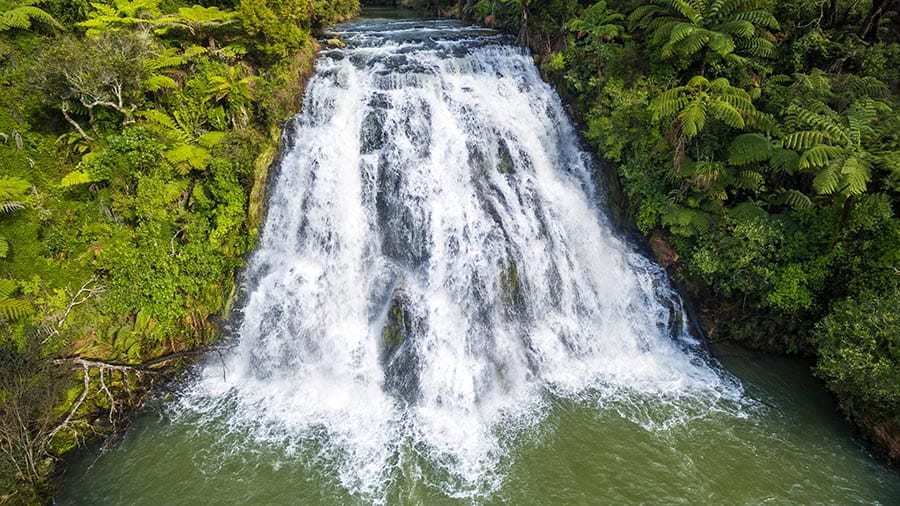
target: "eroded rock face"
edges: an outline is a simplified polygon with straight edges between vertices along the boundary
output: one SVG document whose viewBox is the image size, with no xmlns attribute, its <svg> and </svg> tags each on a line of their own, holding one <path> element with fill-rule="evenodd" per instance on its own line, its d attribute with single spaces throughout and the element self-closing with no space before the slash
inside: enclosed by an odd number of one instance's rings
<svg viewBox="0 0 900 506">
<path fill-rule="evenodd" d="M 680 258 L 678 254 L 667 242 L 659 231 L 654 231 L 650 238 L 650 246 L 656 260 L 659 264 L 665 268 L 678 264 Z"/>
</svg>

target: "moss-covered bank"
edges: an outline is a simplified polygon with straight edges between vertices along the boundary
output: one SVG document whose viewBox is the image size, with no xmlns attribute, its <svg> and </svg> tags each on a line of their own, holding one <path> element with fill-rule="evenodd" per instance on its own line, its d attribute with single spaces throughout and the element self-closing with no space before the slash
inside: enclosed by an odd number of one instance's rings
<svg viewBox="0 0 900 506">
<path fill-rule="evenodd" d="M 0 502 L 28 504 L 46 501 L 49 476 L 59 455 L 85 441 L 121 427 L 146 393 L 220 338 L 222 321 L 236 292 L 235 275 L 255 243 L 263 217 L 268 171 L 277 155 L 283 122 L 299 110 L 303 87 L 312 70 L 317 44 L 312 36 L 321 28 L 357 13 L 357 0 L 234 0 L 190 2 L 145 0 L 99 2 L 47 0 L 34 2 L 0 2 L 0 278 Z"/>
</svg>

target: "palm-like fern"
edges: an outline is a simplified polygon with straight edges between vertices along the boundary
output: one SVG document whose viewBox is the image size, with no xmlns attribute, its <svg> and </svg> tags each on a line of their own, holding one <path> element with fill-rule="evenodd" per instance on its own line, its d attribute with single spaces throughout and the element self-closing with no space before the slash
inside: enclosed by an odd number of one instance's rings
<svg viewBox="0 0 900 506">
<path fill-rule="evenodd" d="M 27 197 L 27 193 L 31 187 L 31 184 L 22 179 L 14 177 L 0 177 L 0 214 L 7 214 L 24 208 Z M 9 254 L 10 243 L 5 237 L 0 236 L 0 258 L 4 258 Z"/>
<path fill-rule="evenodd" d="M 86 29 L 87 35 L 94 36 L 112 28 L 129 28 L 145 26 L 151 26 L 160 15 L 159 0 L 107 0 L 90 3 L 94 10 L 89 13 L 86 21 L 81 22 L 77 25 Z"/>
<path fill-rule="evenodd" d="M 183 111 L 177 110 L 171 115 L 159 110 L 149 110 L 140 113 L 147 121 L 147 126 L 171 142 L 171 148 L 164 153 L 165 158 L 182 173 L 186 174 L 192 170 L 206 170 L 211 160 L 211 154 L 209 150 L 225 138 L 225 132 L 217 131 L 211 131 L 199 133 L 199 128 Z"/>
<path fill-rule="evenodd" d="M 799 128 L 781 139 L 782 147 L 800 152 L 798 169 L 814 173 L 812 184 L 816 193 L 823 195 L 840 195 L 845 197 L 865 193 L 874 166 L 881 165 L 890 170 L 897 170 L 888 153 L 876 153 L 869 144 L 871 140 L 877 138 L 876 123 L 880 115 L 892 112 L 889 106 L 879 101 L 866 98 L 856 101 L 840 113 L 823 103 L 818 101 L 802 106 L 795 104 L 788 107 L 788 123 Z"/>
<path fill-rule="evenodd" d="M 26 300 L 14 298 L 14 295 L 18 288 L 17 283 L 10 279 L 0 278 L 0 318 L 7 320 L 15 320 L 29 315 L 33 309 L 30 303 Z"/>
<path fill-rule="evenodd" d="M 57 28 L 61 29 L 62 25 L 55 20 L 49 13 L 37 7 L 43 0 L 20 0 L 16 1 L 4 0 L 0 0 L 0 32 L 16 29 L 20 29 L 27 30 L 31 28 L 33 22 L 39 22 Z"/>
<path fill-rule="evenodd" d="M 625 37 L 627 32 L 622 24 L 626 18 L 621 14 L 608 10 L 605 2 L 601 0 L 584 10 L 579 17 L 571 20 L 568 24 L 569 30 L 578 34 L 579 38 L 585 37 L 588 43 L 593 45 Z"/>
<path fill-rule="evenodd" d="M 208 79 L 208 87 L 207 92 L 211 98 L 218 102 L 225 101 L 228 105 L 229 119 L 235 129 L 245 128 L 249 122 L 249 109 L 253 99 L 253 88 L 256 84 L 257 78 L 249 72 L 247 68 L 242 65 L 227 66 L 222 74 L 213 76 Z"/>
<path fill-rule="evenodd" d="M 702 60 L 704 64 L 711 58 L 718 58 L 740 64 L 748 63 L 750 58 L 768 58 L 774 51 L 774 37 L 770 31 L 779 28 L 777 20 L 767 9 L 767 2 L 763 0 L 653 0 L 647 4 L 640 6 L 630 14 L 629 20 L 635 28 L 641 28 L 649 32 L 651 44 L 659 48 L 664 59 L 682 57 L 691 61 Z"/>
<path fill-rule="evenodd" d="M 189 34 L 196 39 L 201 40 L 208 37 L 211 48 L 215 45 L 211 35 L 217 30 L 235 23 L 237 18 L 233 11 L 221 10 L 216 7 L 204 7 L 196 5 L 190 7 L 180 7 L 177 13 L 164 16 L 157 21 L 159 27 L 156 32 L 163 35 L 172 30 L 183 32 Z"/>
<path fill-rule="evenodd" d="M 686 143 L 703 131 L 709 116 L 733 128 L 742 129 L 749 123 L 754 123 L 757 113 L 750 96 L 745 90 L 732 86 L 726 78 L 719 78 L 711 81 L 702 76 L 695 76 L 685 85 L 669 89 L 658 96 L 651 102 L 650 107 L 655 121 L 671 121 L 669 128 L 670 138 L 676 149 L 676 166 L 680 166 Z"/>
<path fill-rule="evenodd" d="M 781 174 L 792 175 L 798 171 L 800 158 L 796 152 L 779 146 L 768 137 L 760 133 L 748 133 L 737 136 L 729 146 L 728 157 L 728 164 L 742 168 L 740 177 L 748 177 L 757 180 L 761 186 L 765 179 L 761 171 L 766 171 L 774 177 Z M 811 206 L 813 201 L 806 194 L 799 190 L 791 188 L 779 188 L 771 195 L 770 202 L 776 205 L 799 209 Z"/>
</svg>

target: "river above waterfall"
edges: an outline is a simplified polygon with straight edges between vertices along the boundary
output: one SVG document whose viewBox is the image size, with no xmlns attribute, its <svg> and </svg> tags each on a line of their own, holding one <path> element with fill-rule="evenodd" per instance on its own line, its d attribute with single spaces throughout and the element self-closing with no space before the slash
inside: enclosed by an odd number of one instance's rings
<svg viewBox="0 0 900 506">
<path fill-rule="evenodd" d="M 450 503 L 577 504 L 647 502 L 740 503 L 890 502 L 900 495 L 900 479 L 876 464 L 848 434 L 802 368 L 779 359 L 735 358 L 723 365 L 709 357 L 684 320 L 682 305 L 662 270 L 614 232 L 603 213 L 602 192 L 593 186 L 591 165 L 554 91 L 541 80 L 530 56 L 497 32 L 447 21 L 360 19 L 329 33 L 347 45 L 322 51 L 305 95 L 303 110 L 286 129 L 284 156 L 276 172 L 263 235 L 246 271 L 248 289 L 233 351 L 208 359 L 176 393 L 148 408 L 120 443 L 100 456 L 86 454 L 69 468 L 58 504 L 423 504 Z"/>
</svg>

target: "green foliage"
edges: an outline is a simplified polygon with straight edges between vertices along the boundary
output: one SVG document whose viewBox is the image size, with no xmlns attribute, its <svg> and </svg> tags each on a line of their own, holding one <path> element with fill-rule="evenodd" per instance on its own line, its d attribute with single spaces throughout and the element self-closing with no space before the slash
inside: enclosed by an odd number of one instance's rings
<svg viewBox="0 0 900 506">
<path fill-rule="evenodd" d="M 775 50 L 775 36 L 769 31 L 779 29 L 779 23 L 769 10 L 770 4 L 764 0 L 654 0 L 638 7 L 628 17 L 634 27 L 645 30 L 650 34 L 650 44 L 659 49 L 662 60 L 681 59 L 689 63 L 700 60 L 704 69 L 706 64 L 752 66 L 754 60 L 772 56 Z"/>
<path fill-rule="evenodd" d="M 41 4 L 43 0 L 2 0 L 0 3 L 0 33 L 16 29 L 29 30 L 34 22 L 38 22 L 50 26 L 54 28 L 61 29 L 62 25 L 54 19 L 52 15 L 36 6 Z"/>
<path fill-rule="evenodd" d="M 768 348 L 819 355 L 819 369 L 854 418 L 899 419 L 895 320 L 900 263 L 900 221 L 895 214 L 900 197 L 900 125 L 897 90 L 900 49 L 895 33 L 871 28 L 883 23 L 874 3 L 770 2 L 762 0 L 652 0 L 645 2 L 590 2 L 574 6 L 566 2 L 478 2 L 479 15 L 493 15 L 494 24 L 516 33 L 540 55 L 542 69 L 585 126 L 585 137 L 601 156 L 614 163 L 630 214 L 640 231 L 666 236 L 681 257 L 677 270 L 718 323 L 718 334 Z M 622 14 L 628 14 L 629 27 L 622 29 Z"/>
<path fill-rule="evenodd" d="M 143 97 L 143 84 L 152 74 L 153 67 L 147 63 L 154 50 L 154 43 L 148 34 L 138 31 L 115 31 L 102 31 L 93 39 L 81 39 L 70 37 L 48 44 L 41 53 L 31 75 L 32 84 L 48 96 L 51 106 L 58 107 L 65 115 L 86 113 L 93 125 L 99 109 L 106 109 L 120 113 L 123 123 L 130 122 L 137 105 Z"/>
<path fill-rule="evenodd" d="M 651 102 L 650 106 L 656 120 L 666 120 L 675 116 L 670 128 L 677 137 L 689 140 L 698 135 L 704 128 L 708 115 L 736 129 L 743 129 L 747 123 L 753 121 L 756 110 L 748 93 L 742 89 L 732 86 L 726 78 L 719 78 L 711 81 L 702 76 L 693 76 L 686 85 L 673 88 L 662 93 Z"/>
<path fill-rule="evenodd" d="M 816 327 L 815 339 L 820 348 L 817 371 L 841 397 L 843 405 L 852 416 L 872 417 L 879 421 L 900 419 L 900 332 L 900 293 L 896 289 L 883 294 L 869 291 L 863 292 L 856 298 L 849 298 L 839 301 L 832 310 Z"/>
<path fill-rule="evenodd" d="M 93 8 L 88 14 L 88 19 L 76 25 L 85 29 L 88 36 L 94 36 L 108 32 L 112 29 L 151 28 L 154 21 L 158 19 L 161 13 L 159 5 L 161 0 L 104 0 L 90 3 Z"/>
<path fill-rule="evenodd" d="M 245 30 L 253 38 L 256 49 L 263 55 L 269 57 L 285 57 L 291 52 L 297 50 L 305 43 L 307 36 L 306 32 L 301 28 L 304 21 L 308 21 L 312 17 L 311 6 L 309 0 L 240 0 L 237 9 L 237 16 Z"/>
<path fill-rule="evenodd" d="M 9 320 L 15 320 L 23 318 L 31 314 L 33 309 L 29 301 L 21 299 L 14 298 L 14 295 L 18 288 L 17 283 L 10 279 L 0 278 L 0 319 Z"/>
<path fill-rule="evenodd" d="M 235 24 L 237 20 L 236 14 L 229 10 L 222 10 L 217 7 L 206 7 L 195 5 L 191 7 L 180 7 L 176 13 L 163 16 L 154 22 L 157 27 L 156 33 L 163 35 L 169 34 L 173 31 L 183 33 L 188 37 L 195 40 L 202 40 L 210 38 Z"/>
<path fill-rule="evenodd" d="M 622 24 L 625 20 L 625 16 L 608 9 L 606 3 L 601 0 L 588 7 L 577 17 L 568 22 L 568 29 L 576 34 L 578 39 L 584 39 L 595 50 L 599 49 L 599 44 L 627 37 L 627 32 Z"/>
<path fill-rule="evenodd" d="M 876 129 L 879 117 L 892 115 L 893 109 L 884 102 L 863 98 L 854 102 L 840 114 L 821 102 L 814 102 L 806 106 L 792 105 L 787 110 L 789 124 L 805 130 L 797 130 L 783 137 L 782 144 L 785 148 L 801 151 L 798 166 L 800 170 L 812 172 L 814 176 L 812 184 L 817 193 L 826 195 L 837 194 L 845 196 L 862 194 L 866 191 L 874 166 L 880 164 L 893 165 L 893 161 L 870 144 L 879 140 Z"/>
<path fill-rule="evenodd" d="M 22 179 L 14 177 L 4 177 L 0 176 L 0 216 L 24 209 L 26 202 L 30 199 L 27 193 L 31 188 L 31 184 Z M 5 258 L 9 255 L 10 247 L 10 242 L 4 235 L 0 234 L 0 259 Z"/>
</svg>

